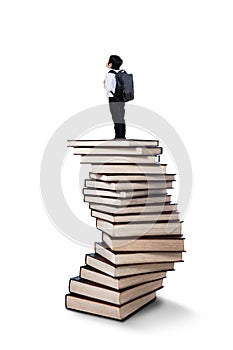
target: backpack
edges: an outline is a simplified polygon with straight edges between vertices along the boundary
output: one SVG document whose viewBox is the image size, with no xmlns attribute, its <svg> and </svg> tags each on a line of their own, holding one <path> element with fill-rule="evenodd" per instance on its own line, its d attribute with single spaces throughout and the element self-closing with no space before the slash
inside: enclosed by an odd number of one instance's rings
<svg viewBox="0 0 233 350">
<path fill-rule="evenodd" d="M 110 70 L 109 73 L 115 73 L 116 83 L 115 93 L 111 92 L 114 96 L 115 100 L 118 102 L 127 102 L 134 99 L 134 89 L 133 76 L 132 74 L 128 74 L 125 70 L 121 70 L 118 72 L 113 71 L 115 70 Z"/>
</svg>

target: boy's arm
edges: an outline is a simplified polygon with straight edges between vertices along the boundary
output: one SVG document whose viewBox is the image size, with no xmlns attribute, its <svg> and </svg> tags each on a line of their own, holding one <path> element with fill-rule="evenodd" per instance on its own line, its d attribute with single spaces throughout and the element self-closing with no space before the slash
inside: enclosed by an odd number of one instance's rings
<svg viewBox="0 0 233 350">
<path fill-rule="evenodd" d="M 112 85 L 113 87 L 112 80 L 114 79 L 114 75 L 112 74 L 107 74 L 104 81 L 104 87 L 109 93 L 112 89 Z"/>
</svg>

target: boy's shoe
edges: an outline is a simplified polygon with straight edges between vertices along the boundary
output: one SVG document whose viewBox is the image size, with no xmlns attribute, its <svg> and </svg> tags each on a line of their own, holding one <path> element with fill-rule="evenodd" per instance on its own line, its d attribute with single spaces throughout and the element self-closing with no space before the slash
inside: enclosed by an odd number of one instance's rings
<svg viewBox="0 0 233 350">
<path fill-rule="evenodd" d="M 125 139 L 125 132 L 126 126 L 125 128 L 125 123 L 116 123 L 114 124 L 115 134 L 115 139 Z"/>
</svg>

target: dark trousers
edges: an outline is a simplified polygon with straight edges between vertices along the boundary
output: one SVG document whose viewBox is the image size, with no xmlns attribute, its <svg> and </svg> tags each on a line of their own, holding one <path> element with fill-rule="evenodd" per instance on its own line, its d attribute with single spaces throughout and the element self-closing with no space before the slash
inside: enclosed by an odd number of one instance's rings
<svg viewBox="0 0 233 350">
<path fill-rule="evenodd" d="M 115 98 L 113 97 L 109 97 L 109 106 L 112 117 L 112 119 L 114 123 L 115 134 L 115 138 L 125 138 L 126 129 L 125 122 L 125 102 L 116 102 Z"/>
</svg>

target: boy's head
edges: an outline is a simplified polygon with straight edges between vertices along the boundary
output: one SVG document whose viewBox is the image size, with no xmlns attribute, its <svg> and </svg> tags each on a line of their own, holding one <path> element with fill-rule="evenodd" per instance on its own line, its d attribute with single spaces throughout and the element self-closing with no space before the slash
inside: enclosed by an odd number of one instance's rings
<svg viewBox="0 0 233 350">
<path fill-rule="evenodd" d="M 108 63 L 107 61 L 106 67 L 111 68 L 117 70 L 119 70 L 121 65 L 122 65 L 123 61 L 119 56 L 115 55 L 111 55 L 109 58 Z"/>
</svg>

